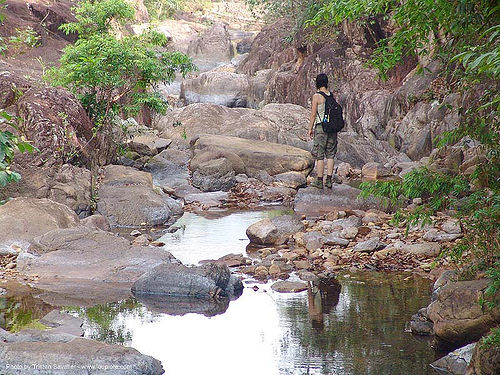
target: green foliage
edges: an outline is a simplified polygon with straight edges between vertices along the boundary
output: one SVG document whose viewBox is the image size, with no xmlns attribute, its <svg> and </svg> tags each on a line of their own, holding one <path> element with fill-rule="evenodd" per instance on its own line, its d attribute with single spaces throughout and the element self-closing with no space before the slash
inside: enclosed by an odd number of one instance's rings
<svg viewBox="0 0 500 375">
<path fill-rule="evenodd" d="M 135 12 L 131 5 L 122 0 L 100 0 L 94 1 L 86 0 L 79 3 L 79 6 L 74 8 L 75 16 L 78 21 L 61 25 L 60 29 L 68 34 L 73 33 L 78 33 L 79 38 L 86 38 L 95 34 L 107 34 L 111 32 L 113 21 L 121 25 L 128 21 L 133 19 Z"/>
<path fill-rule="evenodd" d="M 174 13 L 178 11 L 183 10 L 186 4 L 186 0 L 145 0 L 144 4 L 148 10 L 151 19 L 158 21 L 168 18 L 173 17 Z"/>
<path fill-rule="evenodd" d="M 0 37 L 0 54 L 2 54 L 7 50 L 7 46 L 5 42 L 1 36 Z M 5 9 L 6 7 L 6 0 L 0 0 L 0 10 Z M 0 13 L 0 24 L 4 22 L 5 16 L 3 13 Z"/>
<path fill-rule="evenodd" d="M 132 19 L 133 11 L 123 0 L 107 0 L 92 2 L 85 0 L 76 11 L 78 22 L 61 26 L 66 32 L 79 32 L 80 37 L 75 44 L 65 47 L 60 67 L 49 69 L 46 76 L 53 84 L 63 86 L 75 93 L 98 129 L 110 123 L 119 112 L 126 116 L 136 114 L 145 106 L 159 113 L 165 113 L 167 103 L 155 90 L 159 83 L 169 83 L 174 80 L 176 72 L 181 72 L 183 76 L 195 68 L 188 56 L 177 52 L 168 52 L 163 48 L 167 43 L 166 37 L 158 32 L 148 31 L 141 35 L 123 36 L 120 40 L 113 34 L 111 28 L 113 19 L 122 22 Z"/>
<path fill-rule="evenodd" d="M 0 131 L 0 186 L 3 187 L 7 185 L 7 183 L 20 181 L 21 175 L 17 172 L 13 171 L 10 167 L 13 161 L 15 151 L 17 150 L 22 153 L 27 152 L 31 153 L 34 151 L 34 147 L 23 138 L 15 135 L 9 131 Z M 17 130 L 15 123 L 13 121 L 13 117 L 3 110 L 0 113 L 0 122 L 1 122 Z"/>
<path fill-rule="evenodd" d="M 488 71 L 494 69 L 494 65 L 498 65 L 499 52 L 498 47 L 498 17 L 499 7 L 494 7 L 493 2 L 485 0 L 457 0 L 453 1 L 445 0 L 347 0 L 343 1 L 329 0 L 323 2 L 316 13 L 306 21 L 307 26 L 318 27 L 324 24 L 337 25 L 345 20 L 365 23 L 369 23 L 374 17 L 383 16 L 391 21 L 396 27 L 393 33 L 386 38 L 380 41 L 372 57 L 371 63 L 380 70 L 382 78 L 387 78 L 387 72 L 401 62 L 407 56 L 413 55 L 426 56 L 441 48 L 449 54 L 455 53 L 468 64 L 470 61 L 470 69 L 474 69 Z M 476 47 L 478 37 L 486 40 L 483 44 Z"/>
<path fill-rule="evenodd" d="M 500 327 L 496 327 L 491 329 L 490 333 L 481 340 L 481 349 L 487 349 L 490 347 L 496 348 L 500 347 Z"/>
<path fill-rule="evenodd" d="M 16 35 L 10 37 L 9 41 L 12 45 L 20 47 L 25 46 L 31 48 L 37 47 L 41 45 L 41 39 L 38 33 L 31 27 L 29 26 L 24 29 L 16 29 Z"/>
</svg>

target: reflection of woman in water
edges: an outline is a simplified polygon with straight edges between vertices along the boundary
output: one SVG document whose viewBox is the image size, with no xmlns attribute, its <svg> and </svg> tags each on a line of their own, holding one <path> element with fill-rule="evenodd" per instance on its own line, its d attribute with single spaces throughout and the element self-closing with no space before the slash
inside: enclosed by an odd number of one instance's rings
<svg viewBox="0 0 500 375">
<path fill-rule="evenodd" d="M 331 279 L 332 280 L 325 281 L 321 280 L 318 282 L 309 283 L 308 290 L 308 310 L 312 326 L 316 331 L 324 331 L 324 314 L 329 314 L 332 309 L 338 304 L 341 287 L 337 280 Z"/>
</svg>

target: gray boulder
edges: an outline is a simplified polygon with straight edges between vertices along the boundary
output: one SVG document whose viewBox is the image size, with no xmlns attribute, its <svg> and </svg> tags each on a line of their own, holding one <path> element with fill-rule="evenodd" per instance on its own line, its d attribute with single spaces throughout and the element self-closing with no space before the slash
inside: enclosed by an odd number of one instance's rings
<svg viewBox="0 0 500 375">
<path fill-rule="evenodd" d="M 204 192 L 227 191 L 236 184 L 235 173 L 229 160 L 222 158 L 217 159 L 211 160 L 197 165 L 197 169 L 193 172 L 192 181 L 192 185 Z"/>
<path fill-rule="evenodd" d="M 355 209 L 367 210 L 373 208 L 383 209 L 384 208 L 379 201 L 373 198 L 364 199 L 358 198 L 360 190 L 344 184 L 334 184 L 331 189 L 320 189 L 309 187 L 303 189 L 299 189 L 295 198 L 294 207 L 295 212 L 312 216 L 320 216 L 328 213 L 336 209 L 342 210 Z"/>
<path fill-rule="evenodd" d="M 271 176 L 282 173 L 292 171 L 300 172 L 307 175 L 313 166 L 314 160 L 309 152 L 290 146 L 262 141 L 258 141 L 226 136 L 206 135 L 192 140 L 192 148 L 194 155 L 202 151 L 228 151 L 237 155 L 242 161 L 245 167 L 245 173 L 252 178 L 262 171 L 266 171 Z"/>
<path fill-rule="evenodd" d="M 12 375 L 38 375 L 42 374 L 61 375 L 85 375 L 92 374 L 115 375 L 159 375 L 164 373 L 161 363 L 152 357 L 144 355 L 134 349 L 120 345 L 111 345 L 81 338 L 75 338 L 68 342 L 24 342 L 0 343 L 0 372 Z M 87 369 L 90 363 L 94 369 Z M 33 367 L 32 364 L 37 364 L 38 368 Z"/>
<path fill-rule="evenodd" d="M 206 299 L 221 297 L 236 297 L 240 295 L 243 289 L 242 283 L 236 276 L 232 275 L 227 266 L 213 264 L 209 264 L 198 267 L 189 267 L 179 264 L 161 264 L 138 279 L 132 286 L 132 292 L 136 295 L 156 295 L 177 296 L 192 297 Z"/>
<path fill-rule="evenodd" d="M 26 250 L 34 238 L 56 229 L 73 227 L 79 225 L 80 220 L 73 210 L 66 206 L 48 199 L 22 198 L 15 198 L 0 207 L 0 248 L 10 249 L 10 245 L 14 245 Z"/>
<path fill-rule="evenodd" d="M 166 251 L 149 247 L 136 247 L 131 245 L 129 241 L 122 237 L 118 237 L 112 233 L 83 226 L 73 228 L 54 230 L 35 239 L 32 249 L 42 255 L 35 257 L 26 257 L 18 261 L 17 268 L 23 275 L 38 275 L 37 288 L 45 293 L 44 299 L 51 302 L 55 305 L 82 305 L 100 303 L 119 300 L 128 297 L 131 286 L 140 276 L 160 264 L 174 261 L 173 257 Z"/>
<path fill-rule="evenodd" d="M 290 215 L 284 215 L 268 219 L 270 218 L 263 219 L 258 222 L 253 224 L 247 229 L 246 233 L 251 242 L 258 245 L 273 245 L 285 243 L 289 236 L 305 229 L 302 223 L 297 217 Z"/>
<path fill-rule="evenodd" d="M 445 356 L 432 363 L 431 366 L 432 368 L 442 375 L 465 375 L 469 364 L 471 361 L 474 350 L 476 343 L 472 343 L 451 352 Z"/>
<path fill-rule="evenodd" d="M 182 205 L 177 201 L 169 197 L 159 189 L 154 189 L 151 174 L 146 172 L 142 172 L 129 167 L 110 165 L 105 168 L 105 173 L 98 191 L 99 197 L 99 201 L 97 207 L 98 212 L 107 218 L 112 226 L 139 226 L 144 223 L 154 226 L 166 225 L 182 214 Z"/>
<path fill-rule="evenodd" d="M 190 156 L 189 147 L 181 142 L 176 142 L 175 147 L 171 145 L 170 147 L 152 158 L 144 166 L 144 171 L 151 172 L 154 185 L 160 187 L 164 190 L 178 197 L 183 198 L 188 194 L 193 194 L 200 193 L 200 190 L 192 186 L 189 181 L 190 175 L 188 167 Z"/>
</svg>

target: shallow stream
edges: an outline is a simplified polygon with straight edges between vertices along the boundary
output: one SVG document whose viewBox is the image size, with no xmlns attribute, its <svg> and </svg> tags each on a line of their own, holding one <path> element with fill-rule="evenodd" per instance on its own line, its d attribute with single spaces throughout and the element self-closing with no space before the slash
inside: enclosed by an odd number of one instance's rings
<svg viewBox="0 0 500 375">
<path fill-rule="evenodd" d="M 413 313 L 428 303 L 430 296 L 430 281 L 411 274 L 382 274 L 381 273 L 339 274 L 340 289 L 336 286 L 317 287 L 311 286 L 308 291 L 294 294 L 279 294 L 270 289 L 270 284 L 257 284 L 250 280 L 245 280 L 246 288 L 240 298 L 205 315 L 184 312 L 174 308 L 148 308 L 134 299 L 86 308 L 66 308 L 84 319 L 85 337 L 113 343 L 121 343 L 160 360 L 167 375 L 210 375 L 249 374 L 253 375 L 352 374 L 403 374 L 422 375 L 431 373 L 429 365 L 434 359 L 434 353 L 428 344 L 405 331 L 405 324 Z M 213 213 L 204 216 L 188 213 L 176 224 L 180 230 L 162 237 L 167 249 L 186 264 L 195 264 L 202 259 L 216 259 L 229 253 L 244 253 L 248 242 L 245 233 L 247 227 L 261 218 L 282 214 L 279 210 L 249 212 Z M 0 325 L 9 328 L 21 318 L 28 322 L 46 313 L 42 307 L 33 305 L 33 300 L 0 299 L 0 303 L 6 306 Z"/>
</svg>

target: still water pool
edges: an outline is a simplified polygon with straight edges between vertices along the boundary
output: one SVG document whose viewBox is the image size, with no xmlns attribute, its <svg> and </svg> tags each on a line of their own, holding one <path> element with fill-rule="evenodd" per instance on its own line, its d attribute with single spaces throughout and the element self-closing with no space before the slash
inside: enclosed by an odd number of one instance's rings
<svg viewBox="0 0 500 375">
<path fill-rule="evenodd" d="M 339 285 L 310 285 L 309 290 L 294 294 L 279 294 L 270 289 L 270 284 L 257 284 L 247 279 L 242 297 L 218 307 L 203 315 L 188 312 L 196 310 L 196 306 L 182 303 L 181 308 L 175 303 L 147 307 L 133 298 L 124 301 L 85 308 L 67 308 L 83 318 L 86 337 L 133 347 L 143 353 L 160 359 L 167 375 L 277 375 L 330 374 L 375 375 L 395 374 L 422 375 L 431 373 L 429 365 L 436 357 L 429 344 L 404 331 L 405 326 L 411 315 L 430 301 L 430 281 L 411 274 L 360 273 L 338 275 Z M 229 253 L 244 253 L 247 245 L 245 230 L 251 224 L 262 218 L 284 213 L 270 210 L 203 216 L 187 213 L 176 225 L 182 229 L 162 237 L 168 250 L 186 264 L 196 264 L 203 259 L 215 259 Z M 3 325 L 10 324 L 7 316 Z M 25 303 L 22 308 L 30 309 Z"/>
</svg>

